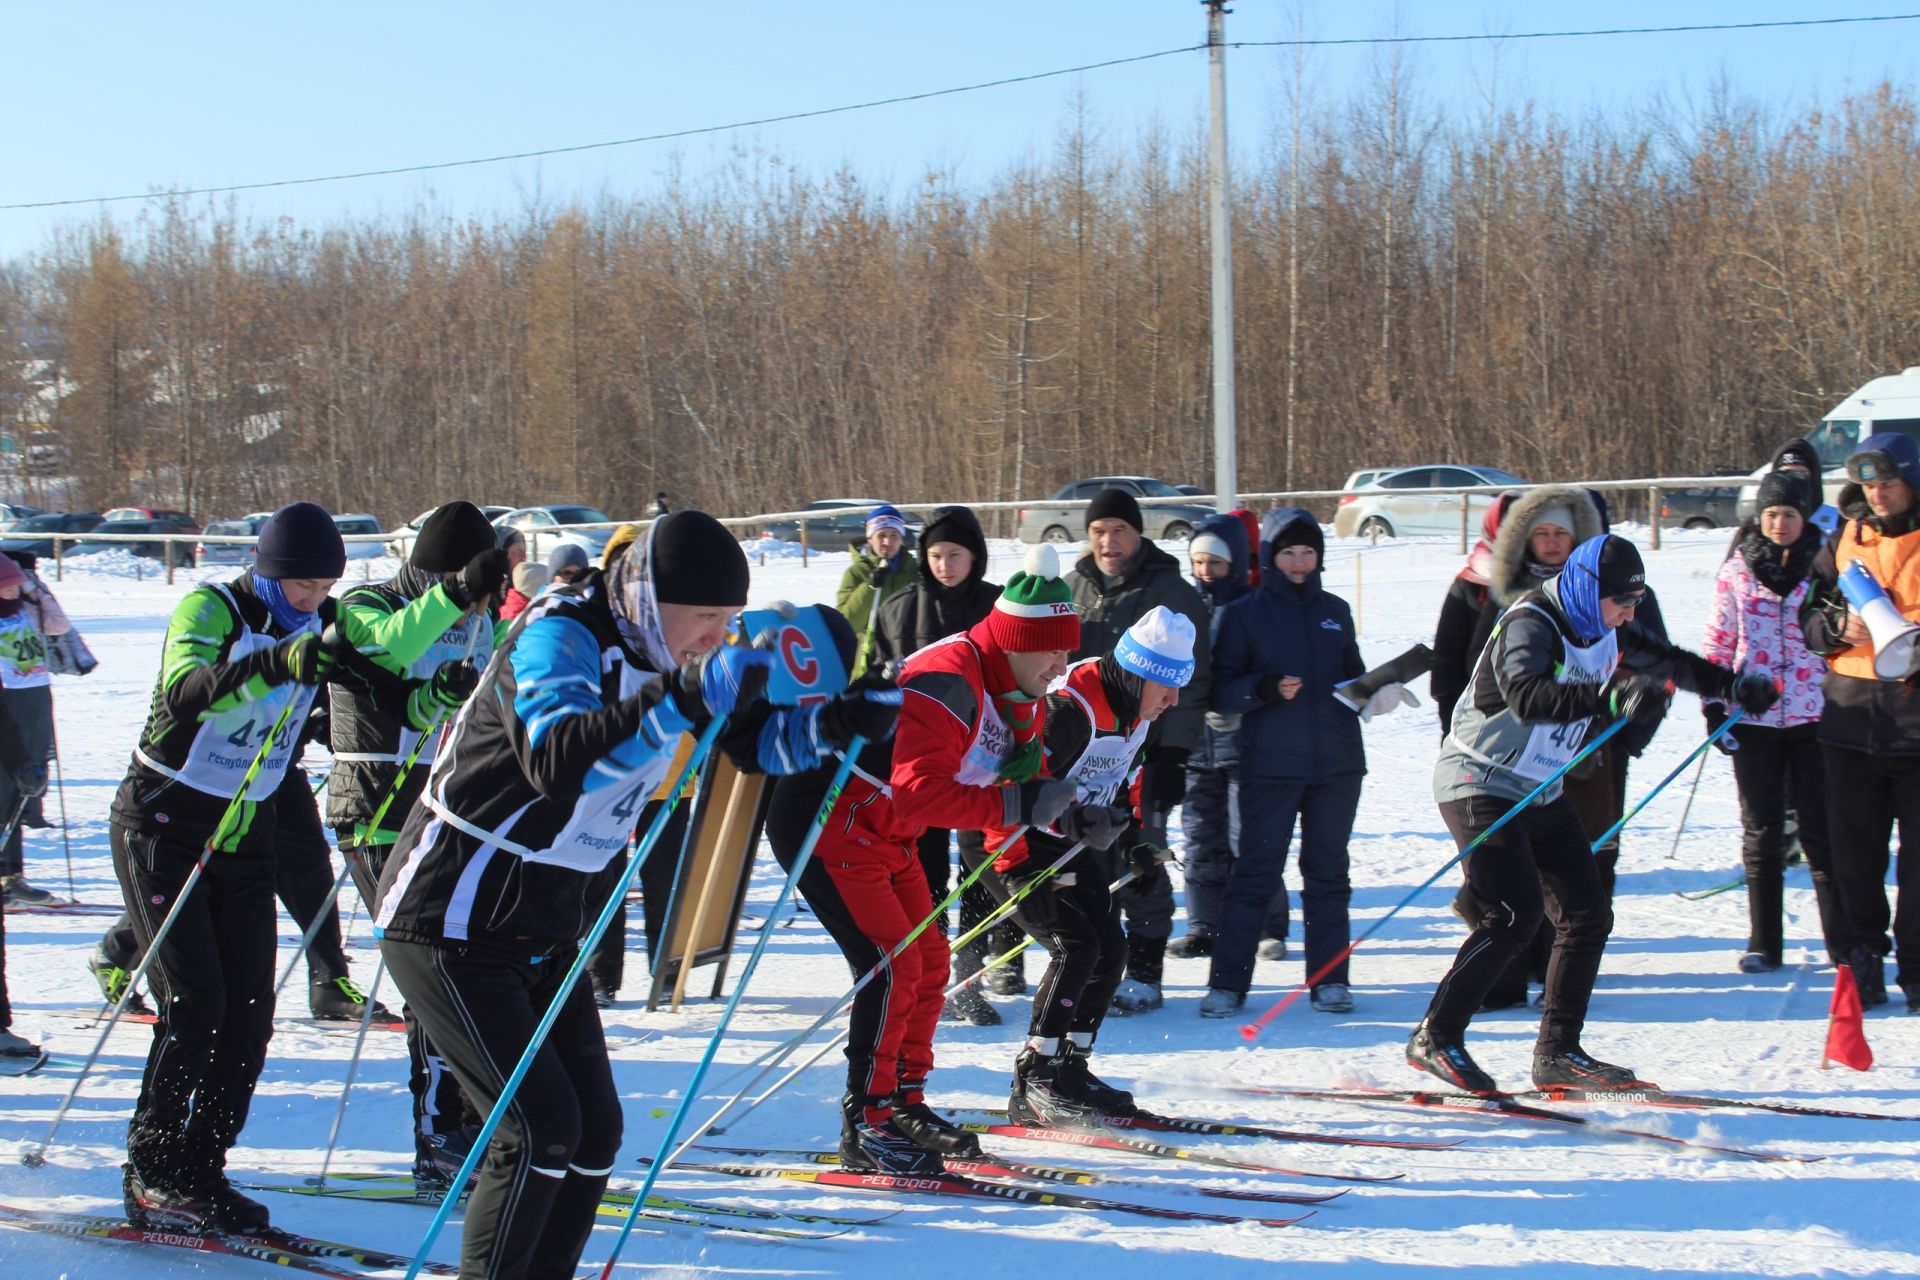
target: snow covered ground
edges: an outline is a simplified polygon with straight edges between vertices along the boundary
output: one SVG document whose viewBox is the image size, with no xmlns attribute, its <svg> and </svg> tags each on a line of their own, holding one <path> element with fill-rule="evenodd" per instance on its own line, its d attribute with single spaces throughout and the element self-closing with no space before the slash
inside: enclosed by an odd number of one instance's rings
<svg viewBox="0 0 1920 1280">
<path fill-rule="evenodd" d="M 1451 874 L 1362 948 L 1353 965 L 1357 1011 L 1337 1018 L 1294 1005 L 1249 1049 L 1233 1024 L 1198 1019 L 1206 961 L 1169 961 L 1166 1009 L 1106 1025 L 1099 1069 L 1163 1111 L 1361 1134 L 1461 1139 L 1446 1151 L 1409 1152 L 1192 1138 L 1185 1146 L 1306 1169 L 1406 1175 L 1401 1182 L 1356 1188 L 1296 1227 L 1183 1224 L 1051 1208 L 897 1197 L 672 1172 L 663 1189 L 736 1203 L 894 1216 L 826 1243 L 773 1243 L 683 1229 L 639 1228 L 618 1269 L 623 1276 L 842 1275 L 1114 1277 L 1199 1265 L 1208 1277 L 1262 1274 L 1392 1276 L 1441 1271 L 1623 1277 L 1663 1271 L 1747 1276 L 1920 1274 L 1920 1174 L 1914 1125 L 1743 1114 L 1588 1108 L 1584 1113 L 1675 1135 L 1823 1158 L 1818 1163 L 1764 1164 L 1510 1121 L 1235 1095 L 1235 1086 L 1416 1085 L 1400 1050 L 1461 935 L 1448 910 Z M 1771 976 L 1739 975 L 1746 909 L 1740 892 L 1691 903 L 1675 895 L 1726 881 L 1737 869 L 1738 819 L 1729 766 L 1711 757 L 1678 852 L 1668 860 L 1688 778 L 1654 801 L 1627 833 L 1613 933 L 1585 1044 L 1667 1086 L 1920 1115 L 1920 1019 L 1880 1011 L 1867 1024 L 1879 1064 L 1868 1074 L 1818 1069 L 1831 971 L 1823 964 L 1805 869 L 1789 873 L 1788 965 Z M 83 901 L 118 901 L 107 855 L 107 806 L 146 708 L 167 613 L 187 585 L 134 580 L 131 563 L 118 555 L 71 571 L 57 590 L 102 660 L 98 672 L 56 685 L 76 886 Z M 13 1157 L 42 1134 L 73 1073 L 71 1067 L 0 1083 L 0 1203 L 117 1213 L 121 1144 L 149 1031 L 120 1028 L 61 1131 L 48 1168 L 28 1172 Z M 1353 844 L 1355 928 L 1374 921 L 1453 853 L 1429 797 L 1438 726 L 1425 705 L 1375 722 L 1367 732 L 1371 768 Z M 233 1169 L 293 1180 L 318 1170 L 352 1037 L 283 1018 Z M 634 962 L 622 1005 L 605 1015 L 627 1114 L 622 1173 L 636 1182 L 719 1015 L 719 1003 L 695 999 L 679 1012 L 644 1013 L 645 965 Z M 1366 656 L 1376 662 L 1429 635 L 1458 553 L 1443 539 L 1333 544 L 1326 584 L 1355 603 Z M 102 920 L 14 914 L 6 924 L 16 1027 L 70 1060 L 90 1048 L 95 990 L 82 962 Z M 707 1084 L 716 1101 L 740 1065 L 810 1022 L 847 986 L 846 970 L 821 928 L 806 914 L 778 934 Z M 373 1033 L 332 1169 L 403 1171 L 409 1163 L 402 1038 Z M 259 1264 L 0 1232 L 0 1277 L 244 1275 Z M 1003 1028 L 941 1027 L 935 1102 L 976 1107 L 1002 1105 L 1025 1002 L 999 998 Z M 824 1148 L 835 1137 L 841 1077 L 837 1053 L 727 1135 L 738 1144 Z M 292 1230 L 410 1253 L 428 1222 L 426 1209 L 271 1196 L 276 1221 Z M 1676 638 L 1697 644 L 1726 533 L 1674 534 L 1648 564 Z M 1170 1161 L 997 1140 L 1000 1155 L 1090 1167 L 1165 1187 L 1080 1190 L 1184 1208 L 1233 1208 L 1177 1193 L 1202 1171 Z M 755 575 L 754 600 L 832 601 L 845 553 L 800 560 L 777 543 Z M 1476 1021 L 1472 1041 L 1482 1063 L 1504 1082 L 1524 1081 L 1533 1016 L 1509 1011 Z M 1694 700 L 1684 696 L 1629 785 L 1635 798 L 1677 764 L 1703 733 Z M 27 842 L 30 878 L 64 890 L 66 873 L 57 832 L 36 832 Z M 1298 960 L 1260 964 L 1251 1008 L 1263 1008 L 1304 975 Z M 1323 1190 L 1327 1183 L 1219 1172 L 1210 1185 Z M 348 890 L 357 977 L 374 976 L 366 922 Z M 748 914 L 763 913 L 779 887 L 763 857 Z M 996 542 L 991 577 L 1004 581 L 1024 548 Z M 613 1233 L 598 1231 L 586 1262 L 604 1259 Z M 435 1256 L 457 1256 L 451 1229 Z"/>
</svg>

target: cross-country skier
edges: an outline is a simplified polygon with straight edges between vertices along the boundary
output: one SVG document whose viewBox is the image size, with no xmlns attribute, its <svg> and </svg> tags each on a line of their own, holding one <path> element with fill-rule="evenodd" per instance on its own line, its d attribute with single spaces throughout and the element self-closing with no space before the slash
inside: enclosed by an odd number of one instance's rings
<svg viewBox="0 0 1920 1280">
<path fill-rule="evenodd" d="M 1778 697 L 1773 683 L 1758 672 L 1738 675 L 1641 632 L 1632 619 L 1647 587 L 1638 549 L 1618 536 L 1604 535 L 1579 544 L 1559 575 L 1512 603 L 1476 663 L 1435 767 L 1434 787 L 1442 818 L 1462 849 L 1576 756 L 1591 725 L 1601 717 L 1639 720 L 1663 712 L 1668 681 L 1705 696 L 1731 700 L 1751 714 L 1763 713 Z M 1438 988 L 1406 1051 L 1407 1062 L 1461 1089 L 1489 1095 L 1499 1088 L 1464 1048 L 1464 1031 L 1490 985 L 1547 914 L 1556 929 L 1531 1077 L 1535 1084 L 1617 1089 L 1637 1083 L 1633 1070 L 1593 1059 L 1579 1042 L 1612 917 L 1585 829 L 1557 781 L 1465 859 L 1465 874 L 1482 914 Z"/>
<path fill-rule="evenodd" d="M 357 651 L 373 641 L 327 595 L 346 565 L 344 544 L 331 515 L 303 501 L 280 509 L 261 527 L 253 569 L 228 583 L 200 587 L 183 597 L 169 624 L 150 711 L 125 779 L 112 802 L 112 858 L 140 947 L 148 948 L 204 850 L 211 850 L 203 873 L 161 942 L 151 970 L 160 1013 L 129 1135 L 124 1185 L 128 1216 L 139 1225 L 253 1231 L 267 1225 L 267 1209 L 234 1189 L 224 1174 L 225 1155 L 243 1126 L 271 1032 L 274 951 L 275 801 L 301 737 L 317 684 L 349 672 L 377 682 L 383 675 Z M 388 678 L 387 697 L 416 700 L 431 689 Z M 262 766 L 243 796 L 240 785 L 263 746 Z M 290 703 L 291 713 L 277 737 L 272 729 Z"/>
<path fill-rule="evenodd" d="M 682 509 L 657 521 L 608 569 L 544 594 L 517 621 L 439 750 L 426 792 L 409 817 L 382 874 L 375 913 L 383 954 L 414 1015 L 475 1104 L 492 1109 L 604 903 L 593 890 L 623 851 L 639 813 L 660 784 L 681 736 L 727 716 L 723 748 L 739 767 L 776 774 L 810 766 L 855 733 L 884 740 L 898 713 L 898 692 L 866 685 L 801 709 L 770 707 L 763 696 L 773 654 L 747 645 L 723 645 L 730 621 L 746 604 L 749 566 L 735 538 L 708 514 Z M 462 1250 L 462 1274 L 500 1279 L 573 1276 L 619 1148 L 623 1120 L 597 1010 L 587 982 L 575 984 L 503 1117 L 469 1200 Z"/>
<path fill-rule="evenodd" d="M 1090 855 L 1067 859 L 1074 841 L 1036 828 L 998 857 L 993 866 L 1009 895 L 1031 885 L 1014 911 L 1019 923 L 1049 950 L 1049 964 L 1035 993 L 1027 1040 L 1016 1059 L 1008 1113 L 1016 1123 L 1059 1124 L 1133 1110 L 1132 1094 L 1107 1084 L 1091 1072 L 1087 1058 L 1127 965 L 1127 941 L 1109 890 L 1104 860 Z M 1157 604 L 1123 633 L 1111 655 L 1074 662 L 1046 699 L 1045 746 L 1049 776 L 1074 783 L 1085 807 L 1075 835 L 1095 854 L 1118 845 L 1135 876 L 1156 874 L 1168 857 L 1166 831 L 1143 826 L 1130 803 L 1114 803 L 1137 772 L 1153 724 L 1175 703 L 1193 674 L 1195 630 L 1189 619 Z M 993 829 L 988 840 L 999 845 L 1009 832 Z"/>
</svg>

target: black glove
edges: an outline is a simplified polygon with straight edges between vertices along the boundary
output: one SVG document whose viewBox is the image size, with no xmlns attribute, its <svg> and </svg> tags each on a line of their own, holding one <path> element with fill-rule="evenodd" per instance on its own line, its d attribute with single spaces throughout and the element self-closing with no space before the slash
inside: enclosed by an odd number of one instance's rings
<svg viewBox="0 0 1920 1280">
<path fill-rule="evenodd" d="M 1126 830 L 1131 821 L 1131 811 L 1121 806 L 1074 804 L 1061 815 L 1055 829 L 1067 840 L 1084 844 L 1087 849 L 1101 852 L 1111 847 Z"/>
<path fill-rule="evenodd" d="M 1004 785 L 1001 790 L 1003 805 L 1003 825 L 1010 827 L 1020 825 L 1051 827 L 1073 802 L 1077 786 L 1070 780 L 1037 777 L 1022 783 Z"/>
<path fill-rule="evenodd" d="M 1755 716 L 1763 714 L 1774 706 L 1780 699 L 1780 689 L 1772 678 L 1760 672 L 1749 670 L 1735 677 L 1731 686 L 1731 697 L 1748 716 Z"/>
<path fill-rule="evenodd" d="M 1120 847 L 1129 869 L 1135 874 L 1133 885 L 1140 886 L 1150 882 L 1158 870 L 1174 858 L 1166 831 L 1158 827 L 1144 827 Z"/>
<path fill-rule="evenodd" d="M 48 771 L 44 762 L 31 762 L 20 765 L 13 773 L 12 779 L 16 789 L 23 798 L 30 799 L 44 795 L 48 785 Z"/>
<path fill-rule="evenodd" d="M 1183 802 L 1186 789 L 1186 766 L 1190 752 L 1185 748 L 1155 746 L 1147 751 L 1142 777 L 1140 801 L 1143 813 L 1156 816 L 1169 813 Z"/>
<path fill-rule="evenodd" d="M 496 548 L 476 553 L 462 570 L 443 579 L 448 596 L 462 609 L 468 609 L 485 600 L 498 598 L 511 573 L 508 554 L 504 549 Z"/>
<path fill-rule="evenodd" d="M 1728 712 L 1723 704 L 1716 702 L 1704 702 L 1702 705 L 1709 736 L 1719 731 L 1728 718 Z M 1725 754 L 1731 755 L 1740 746 L 1730 731 L 1713 740 L 1715 748 Z"/>
<path fill-rule="evenodd" d="M 732 716 L 741 710 L 763 701 L 775 658 L 771 649 L 725 644 L 680 668 L 671 684 L 677 706 L 700 731 L 716 716 Z"/>
<path fill-rule="evenodd" d="M 471 695 L 478 686 L 480 674 L 470 663 L 461 658 L 442 662 L 435 670 L 428 688 L 429 697 L 449 714 L 457 710 Z"/>
<path fill-rule="evenodd" d="M 304 631 L 282 643 L 273 650 L 273 671 L 269 681 L 277 685 L 291 681 L 310 686 L 319 684 L 326 678 L 348 646 L 344 636 L 336 624 L 329 624 L 320 632 Z"/>
<path fill-rule="evenodd" d="M 891 576 L 893 571 L 891 564 L 883 563 L 875 568 L 869 576 L 869 585 L 877 591 L 881 589 Z"/>
<path fill-rule="evenodd" d="M 1603 705 L 1606 713 L 1615 719 L 1624 719 L 1643 727 L 1657 724 L 1664 712 L 1669 689 L 1665 681 L 1643 673 L 1622 670 L 1616 673 L 1603 691 Z"/>
<path fill-rule="evenodd" d="M 819 724 L 822 737 L 836 748 L 846 748 L 856 734 L 871 742 L 884 741 L 892 735 L 902 707 L 903 696 L 900 690 L 884 676 L 870 673 L 854 681 L 828 702 L 821 712 Z"/>
<path fill-rule="evenodd" d="M 1037 884 L 1033 883 L 1053 864 L 1030 854 L 1028 858 L 1000 875 L 1010 895 L 1024 893 L 1013 911 L 1021 926 L 1031 932 L 1049 929 L 1058 923 L 1059 914 L 1054 892 L 1061 886 L 1059 875 L 1051 875 Z"/>
<path fill-rule="evenodd" d="M 1255 695 L 1260 698 L 1262 702 L 1269 703 L 1279 699 L 1279 690 L 1284 676 L 1270 674 L 1259 678 L 1254 688 Z"/>
</svg>

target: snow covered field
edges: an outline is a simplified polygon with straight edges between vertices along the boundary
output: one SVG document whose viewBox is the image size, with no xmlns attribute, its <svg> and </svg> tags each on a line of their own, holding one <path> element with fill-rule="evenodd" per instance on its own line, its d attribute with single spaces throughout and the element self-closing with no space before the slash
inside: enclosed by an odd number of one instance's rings
<svg viewBox="0 0 1920 1280">
<path fill-rule="evenodd" d="M 1399 1182 L 1358 1187 L 1293 1228 L 1156 1222 L 1109 1213 L 900 1197 L 669 1172 L 662 1190 L 737 1203 L 893 1217 L 824 1243 L 780 1243 L 640 1225 L 618 1268 L 626 1276 L 1120 1277 L 1198 1266 L 1210 1278 L 1259 1274 L 1389 1276 L 1447 1272 L 1625 1277 L 1660 1272 L 1766 1276 L 1920 1274 L 1920 1126 L 1744 1113 L 1585 1108 L 1581 1113 L 1680 1136 L 1822 1158 L 1818 1163 L 1760 1163 L 1514 1121 L 1233 1094 L 1235 1086 L 1418 1085 L 1400 1051 L 1462 932 L 1448 910 L 1451 873 L 1355 956 L 1355 1013 L 1332 1017 L 1295 1004 L 1249 1049 L 1233 1024 L 1198 1019 L 1207 962 L 1169 960 L 1166 1009 L 1105 1027 L 1097 1067 L 1157 1110 L 1348 1133 L 1462 1140 L 1448 1150 L 1411 1152 L 1194 1137 L 1184 1146 L 1307 1169 L 1407 1175 Z M 1711 757 L 1677 856 L 1667 859 L 1689 779 L 1684 777 L 1627 829 L 1613 932 L 1585 1044 L 1666 1086 L 1920 1115 L 1920 1019 L 1879 1011 L 1866 1024 L 1879 1064 L 1868 1074 L 1818 1069 L 1829 985 L 1805 869 L 1789 871 L 1787 966 L 1756 978 L 1735 971 L 1745 935 L 1744 895 L 1679 899 L 1736 874 L 1739 824 L 1729 766 Z M 119 555 L 72 571 L 56 589 L 102 662 L 90 677 L 58 679 L 56 693 L 78 896 L 88 902 L 118 902 L 107 853 L 107 807 L 146 709 L 167 614 L 187 585 L 137 580 Z M 0 1083 L 0 1203 L 117 1214 L 123 1134 L 150 1032 L 119 1028 L 39 1172 L 14 1158 L 40 1136 L 73 1075 L 70 1066 Z M 1427 705 L 1374 722 L 1367 732 L 1371 770 L 1353 843 L 1355 929 L 1377 918 L 1454 853 L 1429 796 L 1438 725 Z M 283 1018 L 232 1170 L 291 1180 L 317 1171 L 353 1039 Z M 720 1003 L 694 999 L 681 1012 L 644 1013 L 645 964 L 633 963 L 621 1006 L 605 1014 L 628 1125 L 621 1177 L 636 1184 L 719 1013 Z M 1353 602 L 1370 663 L 1429 637 L 1446 584 L 1461 562 L 1451 539 L 1332 544 L 1325 584 Z M 16 1028 L 66 1059 L 85 1055 L 96 991 L 82 963 L 103 920 L 14 914 L 6 924 Z M 848 984 L 844 963 L 810 915 L 778 933 L 705 1088 L 718 1099 L 739 1065 L 812 1021 Z M 0 1278 L 247 1275 L 261 1264 L 0 1232 Z M 332 1169 L 405 1171 L 410 1161 L 402 1037 L 373 1032 Z M 1005 1027 L 941 1027 L 934 1102 L 969 1107 L 1002 1106 L 1026 1002 L 999 998 Z M 842 1061 L 836 1053 L 724 1139 L 746 1145 L 826 1148 L 836 1135 Z M 292 1230 L 410 1253 L 429 1221 L 427 1209 L 269 1195 L 276 1222 Z M 1670 535 L 1648 566 L 1676 640 L 1698 645 L 1725 532 Z M 1170 1206 L 1232 1210 L 1176 1191 L 1203 1171 L 1172 1161 L 996 1140 L 988 1148 L 1008 1158 L 1073 1164 L 1165 1187 L 1080 1190 Z M 754 575 L 754 600 L 831 601 L 846 555 L 816 555 L 806 568 L 780 544 Z M 1479 1061 L 1505 1083 L 1524 1083 L 1535 1017 L 1519 1011 L 1481 1016 L 1471 1034 Z M 1677 763 L 1704 733 L 1695 702 L 1685 695 L 1628 786 L 1635 799 Z M 49 889 L 66 887 L 57 831 L 29 837 L 28 876 Z M 1303 976 L 1299 960 L 1261 964 L 1249 1011 L 1261 1009 Z M 1330 1184 L 1213 1171 L 1209 1185 L 1319 1191 Z M 375 957 L 349 888 L 356 977 L 371 982 Z M 763 857 L 748 915 L 763 914 L 779 886 Z M 1024 548 L 996 542 L 990 577 L 1005 580 Z M 614 1236 L 599 1230 L 584 1261 L 598 1266 Z M 434 1256 L 456 1258 L 456 1221 Z"/>
</svg>

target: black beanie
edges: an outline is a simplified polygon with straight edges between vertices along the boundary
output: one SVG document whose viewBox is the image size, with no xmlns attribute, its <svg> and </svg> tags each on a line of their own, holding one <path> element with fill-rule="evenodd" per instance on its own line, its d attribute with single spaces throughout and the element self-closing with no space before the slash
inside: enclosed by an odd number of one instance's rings
<svg viewBox="0 0 1920 1280">
<path fill-rule="evenodd" d="M 969 507 L 955 505 L 937 508 L 932 512 L 918 539 L 923 559 L 927 549 L 940 542 L 952 543 L 968 550 L 974 557 L 975 563 L 970 578 L 976 580 L 984 577 L 988 553 L 983 533 L 976 516 Z"/>
<path fill-rule="evenodd" d="M 1804 468 L 1810 475 L 1819 476 L 1823 469 L 1818 453 L 1810 443 L 1803 438 L 1793 438 L 1777 450 L 1772 461 L 1772 469 L 1776 471 L 1787 466 L 1798 466 Z"/>
<path fill-rule="evenodd" d="M 1600 596 L 1623 596 L 1643 593 L 1646 589 L 1644 564 L 1636 546 L 1623 537 L 1608 536 L 1599 556 L 1597 575 Z"/>
<path fill-rule="evenodd" d="M 697 510 L 685 509 L 661 517 L 651 529 L 650 570 L 657 602 L 701 606 L 739 607 L 746 603 L 749 585 L 748 561 L 736 538 L 712 516 Z"/>
<path fill-rule="evenodd" d="M 1798 510 L 1803 517 L 1811 514 L 1813 509 L 1810 487 L 1805 477 L 1791 471 L 1774 471 L 1765 476 L 1758 487 L 1756 510 L 1763 512 L 1772 506 L 1788 506 Z"/>
<path fill-rule="evenodd" d="M 1120 518 L 1139 532 L 1144 533 L 1144 522 L 1140 506 L 1134 495 L 1124 489 L 1109 488 L 1101 491 L 1092 498 L 1086 512 L 1086 524 L 1089 528 L 1095 521 L 1105 518 Z"/>
<path fill-rule="evenodd" d="M 421 525 L 409 556 L 409 563 L 416 568 L 433 573 L 457 572 L 465 567 L 474 556 L 499 546 L 499 535 L 486 517 L 475 505 L 462 499 L 443 504 L 434 510 Z"/>
<path fill-rule="evenodd" d="M 337 579 L 344 573 L 346 559 L 345 545 L 335 520 L 324 508 L 309 502 L 296 502 L 277 510 L 261 528 L 257 536 L 254 571 L 260 577 L 279 580 L 292 579 Z"/>
</svg>

